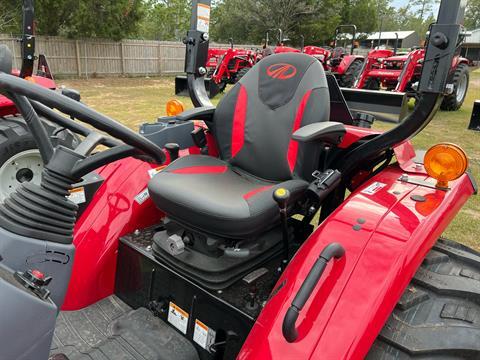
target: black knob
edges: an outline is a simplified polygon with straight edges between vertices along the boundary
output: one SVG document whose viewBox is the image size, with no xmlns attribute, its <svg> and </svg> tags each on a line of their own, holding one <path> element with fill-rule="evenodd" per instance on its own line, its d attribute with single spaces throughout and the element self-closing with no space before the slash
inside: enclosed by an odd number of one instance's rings
<svg viewBox="0 0 480 360">
<path fill-rule="evenodd" d="M 290 197 L 290 193 L 287 189 L 283 188 L 279 188 L 275 190 L 273 194 L 273 198 L 278 205 L 280 209 L 285 209 L 287 205 L 288 201 Z"/>
<path fill-rule="evenodd" d="M 165 148 L 168 152 L 170 156 L 170 160 L 172 161 L 176 160 L 179 156 L 179 152 L 180 148 L 178 144 L 176 143 L 167 143 L 165 146 Z"/>
<path fill-rule="evenodd" d="M 433 34 L 431 42 L 436 47 L 443 50 L 447 48 L 449 43 L 448 37 L 443 33 L 441 32 L 435 32 L 437 33 Z"/>
</svg>

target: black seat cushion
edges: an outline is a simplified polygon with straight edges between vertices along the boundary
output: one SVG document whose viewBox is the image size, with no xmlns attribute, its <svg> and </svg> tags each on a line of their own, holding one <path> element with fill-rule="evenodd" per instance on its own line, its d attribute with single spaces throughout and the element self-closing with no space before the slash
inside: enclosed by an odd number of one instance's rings
<svg viewBox="0 0 480 360">
<path fill-rule="evenodd" d="M 233 238 L 253 237 L 279 223 L 278 208 L 272 198 L 273 190 L 283 186 L 292 192 L 291 204 L 304 192 L 314 170 L 318 169 L 321 147 L 316 144 L 302 144 L 292 139 L 292 133 L 306 125 L 329 120 L 330 114 L 328 85 L 322 65 L 314 58 L 304 54 L 285 53 L 270 56 L 262 60 L 248 71 L 245 75 L 220 101 L 215 112 L 213 122 L 208 125 L 218 145 L 220 159 L 202 156 L 191 156 L 179 159 L 153 178 L 148 186 L 154 203 L 171 218 L 189 228 L 203 233 Z"/>
<path fill-rule="evenodd" d="M 153 178 L 149 184 L 149 192 L 153 200 L 170 218 L 191 229 L 223 237 L 241 239 L 255 236 L 275 225 L 279 220 L 279 209 L 272 197 L 274 190 L 280 187 L 288 189 L 292 193 L 291 204 L 303 194 L 308 185 L 307 181 L 299 180 L 290 180 L 279 183 L 267 182 L 256 178 L 244 172 L 227 162 L 213 157 L 200 155 L 191 155 L 178 159 Z"/>
</svg>

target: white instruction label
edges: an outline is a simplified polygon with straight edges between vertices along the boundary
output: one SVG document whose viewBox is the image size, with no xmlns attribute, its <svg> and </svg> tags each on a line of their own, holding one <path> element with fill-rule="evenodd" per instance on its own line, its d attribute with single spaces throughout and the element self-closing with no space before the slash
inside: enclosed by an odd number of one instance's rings
<svg viewBox="0 0 480 360">
<path fill-rule="evenodd" d="M 150 178 L 152 178 L 167 166 L 159 166 L 159 167 L 148 170 L 148 175 L 149 173 Z"/>
<path fill-rule="evenodd" d="M 374 182 L 366 188 L 361 191 L 361 193 L 369 195 L 373 195 L 386 186 L 386 184 L 384 183 L 378 182 Z"/>
<path fill-rule="evenodd" d="M 144 190 L 137 195 L 135 196 L 134 200 L 140 205 L 142 205 L 145 201 L 149 199 L 150 197 L 148 190 L 148 188 L 145 188 Z"/>
<path fill-rule="evenodd" d="M 195 325 L 193 339 L 197 344 L 208 351 L 213 343 L 214 344 L 216 332 L 197 319 L 195 321 Z"/>
<path fill-rule="evenodd" d="M 69 190 L 70 195 L 67 198 L 74 203 L 78 205 L 86 202 L 86 197 L 84 187 L 81 187 L 77 188 Z"/>
<path fill-rule="evenodd" d="M 169 305 L 168 322 L 170 323 L 181 332 L 186 335 L 189 316 L 189 314 L 172 302 L 170 302 Z"/>
<path fill-rule="evenodd" d="M 197 30 L 200 31 L 208 33 L 209 32 L 210 12 L 210 6 L 203 4 L 198 4 L 197 7 Z"/>
</svg>

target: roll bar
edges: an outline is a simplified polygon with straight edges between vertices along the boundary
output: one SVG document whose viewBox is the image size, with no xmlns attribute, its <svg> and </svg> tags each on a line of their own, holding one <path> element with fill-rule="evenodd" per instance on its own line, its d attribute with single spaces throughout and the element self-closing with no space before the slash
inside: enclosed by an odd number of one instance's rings
<svg viewBox="0 0 480 360">
<path fill-rule="evenodd" d="M 344 25 L 340 25 L 336 27 L 335 32 L 334 44 L 333 48 L 337 47 L 338 34 L 342 33 L 344 32 L 340 30 L 347 29 L 351 29 L 352 38 L 351 43 L 351 47 L 350 54 L 353 55 L 354 45 L 354 41 L 355 43 L 357 29 L 356 25 L 350 24 L 346 24 Z"/>
<path fill-rule="evenodd" d="M 461 38 L 466 2 L 465 0 L 442 0 L 440 6 L 436 23 L 432 25 L 431 32 L 427 44 L 424 63 L 418 91 L 420 96 L 413 111 L 396 127 L 365 142 L 345 155 L 338 167 L 342 174 L 344 179 L 350 178 L 360 164 L 365 164 L 395 146 L 414 136 L 419 132 L 431 121 L 441 102 L 453 58 L 460 50 L 458 45 Z M 189 92 L 193 103 L 196 107 L 212 105 L 206 93 L 203 78 L 208 48 L 208 27 L 210 11 L 207 18 L 205 9 L 210 9 L 210 0 L 194 0 L 191 23 L 191 27 L 184 41 L 187 47 L 185 66 L 188 79 Z M 199 17 L 198 7 L 205 7 Z"/>
</svg>

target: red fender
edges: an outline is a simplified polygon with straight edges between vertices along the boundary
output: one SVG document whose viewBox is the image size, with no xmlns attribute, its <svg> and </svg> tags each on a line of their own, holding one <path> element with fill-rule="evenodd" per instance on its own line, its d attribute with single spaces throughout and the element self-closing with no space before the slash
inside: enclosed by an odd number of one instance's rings
<svg viewBox="0 0 480 360">
<path fill-rule="evenodd" d="M 397 179 L 405 172 L 395 165 L 387 168 L 356 190 L 336 211 L 329 216 L 301 247 L 278 282 L 271 298 L 262 311 L 239 354 L 238 359 L 283 359 L 287 353 L 291 359 L 363 359 L 425 256 L 437 239 L 466 201 L 475 192 L 471 180 L 466 174 L 452 183 L 449 192 L 402 182 Z M 287 343 L 282 334 L 282 322 L 288 308 L 320 253 L 331 242 L 340 242 L 346 250 L 345 257 L 330 262 L 312 295 L 301 312 L 297 322 L 298 338 L 294 343 Z M 417 180 L 434 181 L 424 174 L 409 174 Z M 426 202 L 415 202 L 411 195 L 425 196 Z"/>
<path fill-rule="evenodd" d="M 332 68 L 331 71 L 336 73 L 339 75 L 343 75 L 348 69 L 353 62 L 357 60 L 360 60 L 364 61 L 364 57 L 363 56 L 355 55 L 345 55 L 342 59 L 340 63 L 336 68 Z"/>
<path fill-rule="evenodd" d="M 144 191 L 150 177 L 148 171 L 154 169 L 155 165 L 131 158 L 127 158 L 113 163 L 101 168 L 98 172 L 105 180 L 97 192 L 88 207 L 77 222 L 74 233 L 74 244 L 76 248 L 73 270 L 66 297 L 62 310 L 77 310 L 85 307 L 113 293 L 119 237 L 132 232 L 137 229 L 147 227 L 159 222 L 163 215 L 154 205 L 148 196 L 143 203 L 136 202 L 135 197 Z"/>
</svg>

